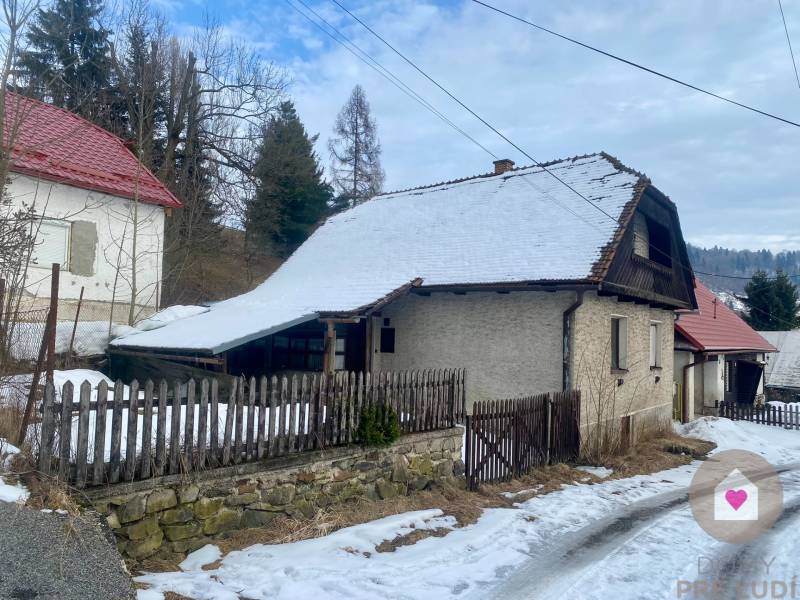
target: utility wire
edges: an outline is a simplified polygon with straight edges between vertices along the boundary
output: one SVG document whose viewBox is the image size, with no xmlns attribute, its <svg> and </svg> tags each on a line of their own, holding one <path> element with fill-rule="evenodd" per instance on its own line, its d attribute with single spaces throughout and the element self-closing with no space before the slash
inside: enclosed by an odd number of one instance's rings
<svg viewBox="0 0 800 600">
<path fill-rule="evenodd" d="M 312 13 L 342 39 L 338 38 L 302 11 L 289 0 L 285 0 L 286 3 L 321 31 L 348 51 L 362 62 L 374 70 L 402 92 L 417 102 L 471 142 L 495 159 L 499 158 L 494 153 L 457 125 L 411 88 L 381 64 L 325 19 L 311 7 L 302 0 L 295 0 Z"/>
<path fill-rule="evenodd" d="M 635 68 L 709 96 L 758 114 L 800 128 L 800 123 L 791 120 L 734 100 L 730 98 L 720 95 L 636 62 L 632 61 L 552 30 L 487 3 L 480 0 L 471 1 L 486 8 L 549 34 Z"/>
<path fill-rule="evenodd" d="M 786 20 L 784 12 L 782 6 L 781 0 L 778 0 L 778 4 L 787 41 L 794 70 L 795 75 L 798 86 L 800 89 L 800 74 L 798 74 L 798 70 L 793 50 Z"/>
</svg>

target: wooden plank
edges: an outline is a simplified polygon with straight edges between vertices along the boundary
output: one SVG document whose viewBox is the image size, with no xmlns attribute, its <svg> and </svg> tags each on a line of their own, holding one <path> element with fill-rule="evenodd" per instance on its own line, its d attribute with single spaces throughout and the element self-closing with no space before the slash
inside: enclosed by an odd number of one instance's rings
<svg viewBox="0 0 800 600">
<path fill-rule="evenodd" d="M 246 380 L 244 377 L 240 377 L 237 384 L 236 405 L 236 409 L 235 416 L 236 420 L 234 425 L 235 429 L 235 435 L 234 462 L 237 464 L 241 462 L 243 450 L 243 435 L 244 413 L 244 402 L 245 384 Z"/>
<path fill-rule="evenodd" d="M 318 431 L 317 427 L 318 423 L 317 415 L 319 400 L 319 376 L 315 374 L 311 376 L 308 407 L 308 430 L 306 442 L 306 448 L 310 449 L 314 448 L 317 442 L 316 438 Z"/>
<path fill-rule="evenodd" d="M 208 379 L 204 378 L 201 382 L 198 416 L 197 460 L 195 464 L 196 470 L 203 470 L 206 466 L 207 445 L 208 435 L 209 389 L 210 387 Z"/>
<path fill-rule="evenodd" d="M 38 468 L 41 473 L 46 476 L 50 475 L 52 469 L 53 449 L 55 439 L 56 419 L 54 411 L 55 393 L 55 389 L 52 382 L 48 381 L 45 385 L 44 395 L 42 409 L 42 417 L 40 447 L 38 464 Z"/>
<path fill-rule="evenodd" d="M 180 472 L 180 458 L 181 454 L 180 450 L 181 401 L 180 403 L 181 396 L 180 392 L 181 384 L 179 380 L 173 381 L 173 392 L 171 400 L 169 448 L 169 474 L 176 474 Z"/>
<path fill-rule="evenodd" d="M 104 378 L 98 385 L 97 394 L 97 406 L 95 416 L 95 432 L 94 445 L 93 476 L 92 481 L 94 485 L 101 485 L 105 483 L 105 452 L 107 403 L 108 385 Z"/>
<path fill-rule="evenodd" d="M 268 437 L 267 444 L 269 457 L 276 456 L 278 451 L 277 444 L 277 435 L 276 428 L 278 424 L 278 380 L 276 376 L 273 376 L 270 381 L 270 395 L 269 400 L 270 404 L 269 415 Z"/>
<path fill-rule="evenodd" d="M 71 381 L 67 381 L 62 388 L 62 398 L 59 431 L 60 442 L 59 453 L 59 460 L 58 479 L 63 482 L 68 482 L 70 476 L 72 407 L 74 388 Z"/>
<path fill-rule="evenodd" d="M 303 374 L 301 379 L 300 386 L 299 417 L 298 415 L 297 450 L 302 451 L 306 448 L 306 444 L 308 421 L 308 415 L 310 399 L 309 384 L 309 379 L 306 374 Z"/>
<path fill-rule="evenodd" d="M 134 379 L 129 386 L 129 397 L 127 405 L 128 412 L 125 463 L 125 467 L 124 476 L 126 481 L 132 481 L 135 475 L 137 460 L 137 442 L 138 410 L 138 400 L 139 386 L 138 381 Z"/>
<path fill-rule="evenodd" d="M 354 414 L 356 403 L 356 396 L 357 392 L 356 381 L 356 373 L 351 371 L 348 375 L 348 390 L 347 399 L 346 422 L 345 442 L 348 444 L 352 443 L 354 435 L 354 429 L 355 421 Z"/>
<path fill-rule="evenodd" d="M 256 449 L 256 457 L 259 461 L 266 456 L 267 448 L 267 422 L 266 417 L 268 409 L 268 395 L 269 393 L 268 380 L 266 376 L 260 377 L 260 383 L 258 403 L 258 423 Z"/>
<path fill-rule="evenodd" d="M 289 400 L 288 413 L 289 416 L 287 428 L 287 452 L 294 452 L 296 439 L 296 425 L 298 413 L 299 401 L 299 384 L 297 375 L 293 374 L 291 379 L 291 383 Z"/>
<path fill-rule="evenodd" d="M 159 382 L 158 399 L 158 410 L 157 419 L 156 442 L 155 475 L 160 476 L 164 474 L 167 462 L 166 449 L 166 427 L 167 405 L 167 397 L 168 391 L 167 382 L 163 379 Z"/>
<path fill-rule="evenodd" d="M 249 379 L 249 386 L 247 404 L 247 427 L 246 436 L 245 459 L 249 461 L 255 459 L 256 455 L 255 422 L 256 408 L 256 380 L 254 376 Z"/>
<path fill-rule="evenodd" d="M 110 483 L 115 483 L 119 482 L 120 476 L 121 450 L 122 416 L 124 396 L 124 385 L 122 381 L 118 379 L 115 383 L 114 388 L 112 416 L 112 428 L 110 454 L 110 470 L 109 479 Z"/>
<path fill-rule="evenodd" d="M 358 432 L 361 423 L 361 419 L 364 403 L 364 374 L 362 370 L 358 374 L 356 385 L 357 386 L 356 393 L 356 397 L 354 410 L 353 437 L 353 441 L 357 441 Z"/>
<path fill-rule="evenodd" d="M 196 400 L 196 383 L 193 377 L 187 383 L 187 399 L 185 420 L 184 433 L 184 457 L 185 469 L 188 471 L 195 469 L 194 450 L 194 445 L 195 435 L 194 431 Z"/>
<path fill-rule="evenodd" d="M 277 451 L 278 455 L 282 455 L 286 453 L 287 447 L 286 441 L 287 439 L 287 405 L 289 397 L 288 384 L 288 380 L 285 376 L 281 378 L 280 387 L 280 405 L 278 417 L 278 440 Z"/>
<path fill-rule="evenodd" d="M 144 404 L 142 426 L 141 465 L 140 478 L 145 479 L 150 478 L 152 466 L 152 430 L 153 408 L 154 384 L 152 380 L 148 379 L 145 383 L 144 392 Z"/>
<path fill-rule="evenodd" d="M 81 385 L 80 390 L 80 405 L 78 421 L 77 438 L 76 469 L 76 486 L 80 488 L 85 487 L 87 479 L 87 474 L 89 427 L 89 419 L 90 415 L 89 406 L 92 390 L 92 386 L 88 381 L 84 381 Z"/>
<path fill-rule="evenodd" d="M 215 377 L 211 382 L 210 411 L 209 433 L 210 439 L 210 451 L 209 462 L 210 466 L 214 467 L 218 465 L 220 461 L 219 432 L 220 425 L 219 416 L 219 386 L 218 381 Z"/>
<path fill-rule="evenodd" d="M 230 395 L 227 398 L 227 406 L 222 449 L 222 466 L 229 466 L 231 459 L 233 430 L 233 426 L 235 418 L 236 406 L 236 398 L 238 394 L 238 388 L 239 380 L 237 377 L 233 382 Z"/>
</svg>

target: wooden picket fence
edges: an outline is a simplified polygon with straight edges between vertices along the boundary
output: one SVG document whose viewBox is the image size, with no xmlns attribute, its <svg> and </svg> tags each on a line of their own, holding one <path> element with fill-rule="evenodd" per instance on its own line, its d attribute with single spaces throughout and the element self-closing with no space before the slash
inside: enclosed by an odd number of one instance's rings
<svg viewBox="0 0 800 600">
<path fill-rule="evenodd" d="M 718 406 L 719 416 L 733 420 L 743 420 L 761 424 L 782 427 L 786 429 L 800 429 L 800 404 L 788 404 L 784 406 L 766 405 L 755 406 L 751 404 L 741 404 L 734 402 L 720 402 Z"/>
<path fill-rule="evenodd" d="M 363 408 L 382 405 L 393 408 L 398 416 L 401 433 L 421 432 L 452 427 L 463 420 L 465 412 L 465 370 L 429 370 L 411 372 L 369 374 L 344 372 L 287 378 L 234 378 L 229 395 L 220 394 L 217 379 L 171 383 L 147 380 L 142 388 L 136 380 L 127 385 L 118 380 L 111 391 L 104 381 L 95 388 L 88 382 L 81 383 L 76 400 L 73 382 L 65 383 L 59 397 L 51 383 L 46 386 L 42 407 L 38 464 L 41 471 L 80 488 L 222 467 L 355 442 Z"/>
<path fill-rule="evenodd" d="M 576 459 L 580 449 L 579 423 L 580 419 L 580 391 L 543 394 L 517 399 L 475 402 L 472 414 L 466 417 L 466 431 L 465 462 L 467 485 L 469 489 L 477 489 L 481 483 L 503 481 L 522 476 L 536 466 Z"/>
</svg>

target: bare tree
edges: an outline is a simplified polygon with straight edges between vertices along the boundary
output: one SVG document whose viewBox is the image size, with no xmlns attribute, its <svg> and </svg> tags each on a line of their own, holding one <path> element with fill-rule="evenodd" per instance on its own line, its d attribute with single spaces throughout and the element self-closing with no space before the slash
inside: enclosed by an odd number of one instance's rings
<svg viewBox="0 0 800 600">
<path fill-rule="evenodd" d="M 385 176 L 380 163 L 381 146 L 378 139 L 376 122 L 370 113 L 370 107 L 363 88 L 357 84 L 352 91 L 351 96 L 338 114 L 334 128 L 335 137 L 328 141 L 331 156 L 333 184 L 341 198 L 337 204 L 341 207 L 356 204 L 380 192 L 382 188 Z"/>
</svg>

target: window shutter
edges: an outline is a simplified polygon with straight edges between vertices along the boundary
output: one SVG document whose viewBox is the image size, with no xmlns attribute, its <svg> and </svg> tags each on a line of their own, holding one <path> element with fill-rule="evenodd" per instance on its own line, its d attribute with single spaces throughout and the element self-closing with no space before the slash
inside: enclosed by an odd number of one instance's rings
<svg viewBox="0 0 800 600">
<path fill-rule="evenodd" d="M 44 220 L 40 223 L 36 246 L 34 250 L 34 264 L 45 267 L 49 267 L 53 263 L 57 263 L 63 267 L 67 264 L 68 255 L 69 233 L 69 223 L 62 221 L 48 220 Z"/>
<path fill-rule="evenodd" d="M 628 333 L 627 318 L 619 318 L 619 369 L 628 369 L 628 364 L 627 360 L 628 356 L 627 349 L 628 351 Z"/>
</svg>

